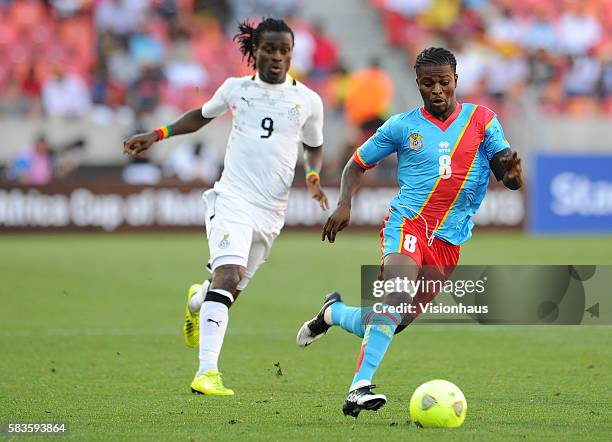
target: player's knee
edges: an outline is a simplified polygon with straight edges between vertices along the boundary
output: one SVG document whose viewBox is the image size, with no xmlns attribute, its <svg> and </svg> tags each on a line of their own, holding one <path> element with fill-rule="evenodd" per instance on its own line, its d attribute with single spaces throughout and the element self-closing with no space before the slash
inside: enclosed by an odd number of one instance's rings
<svg viewBox="0 0 612 442">
<path fill-rule="evenodd" d="M 211 286 L 212 289 L 216 288 L 226 290 L 233 294 L 236 291 L 237 287 L 243 276 L 245 270 L 243 267 L 235 265 L 224 265 L 215 269 Z"/>
<path fill-rule="evenodd" d="M 388 294 L 384 300 L 385 304 L 395 306 L 400 306 L 410 304 L 412 300 L 412 296 L 414 296 L 413 292 L 409 286 L 407 291 L 397 292 Z"/>
<path fill-rule="evenodd" d="M 397 278 L 405 278 L 416 279 L 419 268 L 415 260 L 411 257 L 406 255 L 396 253 L 385 256 L 383 274 L 385 280 Z"/>
</svg>

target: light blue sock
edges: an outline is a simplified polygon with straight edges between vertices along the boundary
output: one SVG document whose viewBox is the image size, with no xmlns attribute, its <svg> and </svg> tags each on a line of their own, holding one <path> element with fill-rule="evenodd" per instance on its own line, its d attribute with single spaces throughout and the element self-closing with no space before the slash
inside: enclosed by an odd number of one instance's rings
<svg viewBox="0 0 612 442">
<path fill-rule="evenodd" d="M 360 354 L 355 375 L 353 380 L 351 389 L 360 387 L 366 384 L 370 384 L 378 367 L 381 363 L 387 349 L 393 338 L 395 330 L 401 319 L 398 314 L 375 314 L 366 326 Z"/>
<path fill-rule="evenodd" d="M 333 325 L 337 325 L 339 326 L 348 332 L 363 338 L 364 334 L 364 324 L 362 318 L 362 309 L 359 307 L 352 307 L 346 306 L 343 302 L 339 301 L 331 304 L 331 317 Z"/>
</svg>

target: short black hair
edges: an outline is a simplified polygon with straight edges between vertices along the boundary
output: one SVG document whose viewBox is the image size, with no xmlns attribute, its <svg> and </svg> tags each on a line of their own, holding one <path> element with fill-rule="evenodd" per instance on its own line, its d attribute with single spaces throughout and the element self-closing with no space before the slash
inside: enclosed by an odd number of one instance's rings
<svg viewBox="0 0 612 442">
<path fill-rule="evenodd" d="M 434 65 L 441 66 L 450 65 L 454 73 L 456 71 L 457 62 L 454 54 L 450 51 L 444 48 L 434 47 L 429 47 L 420 52 L 416 57 L 416 61 L 414 66 L 415 70 L 421 67 Z"/>
<path fill-rule="evenodd" d="M 247 56 L 247 64 L 256 69 L 254 47 L 258 47 L 262 34 L 267 31 L 278 32 L 285 32 L 290 34 L 293 42 L 295 38 L 293 31 L 284 20 L 270 17 L 265 17 L 256 27 L 247 20 L 238 24 L 239 32 L 233 38 L 234 41 L 238 41 L 241 53 L 243 54 L 243 58 Z"/>
</svg>

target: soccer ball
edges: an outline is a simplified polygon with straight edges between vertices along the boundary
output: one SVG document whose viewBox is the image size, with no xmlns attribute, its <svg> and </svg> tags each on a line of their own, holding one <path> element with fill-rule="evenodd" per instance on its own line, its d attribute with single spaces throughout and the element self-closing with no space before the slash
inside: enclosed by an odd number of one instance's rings
<svg viewBox="0 0 612 442">
<path fill-rule="evenodd" d="M 416 389 L 411 398 L 409 408 L 411 420 L 419 427 L 426 428 L 456 428 L 462 425 L 465 419 L 467 410 L 467 403 L 464 395 L 460 389 L 454 384 L 445 380 L 432 380 L 421 385 Z"/>
</svg>

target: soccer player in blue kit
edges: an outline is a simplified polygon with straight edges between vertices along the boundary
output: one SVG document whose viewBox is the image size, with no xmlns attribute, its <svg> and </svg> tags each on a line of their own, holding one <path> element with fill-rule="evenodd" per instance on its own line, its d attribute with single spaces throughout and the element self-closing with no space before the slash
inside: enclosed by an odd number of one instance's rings
<svg viewBox="0 0 612 442">
<path fill-rule="evenodd" d="M 338 232 L 347 226 L 350 219 L 351 201 L 366 171 L 391 154 L 397 155 L 399 192 L 391 202 L 389 213 L 381 228 L 382 279 L 407 278 L 414 280 L 423 276 L 424 266 L 429 270 L 426 278 L 447 279 L 457 265 L 461 245 L 471 237 L 473 225 L 472 218 L 484 198 L 489 181 L 490 172 L 509 189 L 516 190 L 522 186 L 524 179 L 519 155 L 511 150 L 496 115 L 489 108 L 469 103 L 458 103 L 454 95 L 457 83 L 456 60 L 451 51 L 441 48 L 427 48 L 418 55 L 415 63 L 416 81 L 425 106 L 392 117 L 367 141 L 358 149 L 343 171 L 338 206 L 325 225 L 321 237 L 333 243 Z M 386 403 L 385 395 L 373 393 L 372 379 L 395 334 L 402 330 L 423 311 L 402 315 L 388 311 L 363 313 L 362 308 L 345 306 L 339 293 L 335 292 L 326 296 L 323 306 L 314 318 L 304 323 L 297 335 L 297 345 L 304 347 L 325 334 L 331 326 L 338 326 L 363 339 L 356 370 L 343 409 L 344 414 L 357 417 L 361 410 L 377 410 Z M 435 293 L 418 292 L 411 295 L 404 293 L 392 293 L 383 300 L 386 306 L 398 306 L 407 302 L 415 305 L 423 305 L 434 299 Z"/>
</svg>

